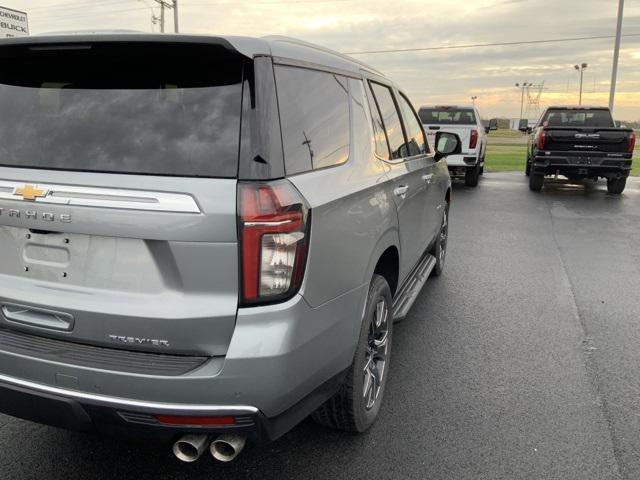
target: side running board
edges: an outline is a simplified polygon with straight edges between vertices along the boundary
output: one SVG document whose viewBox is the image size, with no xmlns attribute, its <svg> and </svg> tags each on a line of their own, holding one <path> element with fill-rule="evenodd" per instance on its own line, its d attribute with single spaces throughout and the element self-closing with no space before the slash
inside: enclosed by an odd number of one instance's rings
<svg viewBox="0 0 640 480">
<path fill-rule="evenodd" d="M 417 298 L 436 264 L 436 260 L 433 255 L 427 254 L 419 263 L 415 268 L 409 278 L 398 293 L 393 303 L 393 316 L 394 322 L 404 319 Z"/>
</svg>

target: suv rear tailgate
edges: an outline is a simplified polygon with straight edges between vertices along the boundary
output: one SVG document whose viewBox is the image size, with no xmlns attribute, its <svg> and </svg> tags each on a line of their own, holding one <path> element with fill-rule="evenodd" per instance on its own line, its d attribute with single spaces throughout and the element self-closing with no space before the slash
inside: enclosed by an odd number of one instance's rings
<svg viewBox="0 0 640 480">
<path fill-rule="evenodd" d="M 243 72 L 248 60 L 223 41 L 206 44 L 94 40 L 59 43 L 52 37 L 40 44 L 0 43 L 0 60 L 13 67 L 0 71 L 0 218 L 0 326 L 81 343 L 152 352 L 201 355 L 225 355 L 234 328 L 238 302 L 238 271 L 236 196 Z"/>
<path fill-rule="evenodd" d="M 0 325 L 75 341 L 135 349 L 190 354 L 224 355 L 232 334 L 237 310 L 238 272 L 235 200 L 236 181 L 232 179 L 180 179 L 177 193 L 175 179 L 165 178 L 10 169 L 0 168 L 4 184 L 37 185 L 39 189 L 50 189 L 48 196 L 40 201 L 0 198 L 0 299 L 2 311 Z M 194 212 L 172 212 L 169 204 L 163 210 L 147 210 L 145 204 L 136 205 L 136 209 L 108 208 L 113 198 L 105 194 L 102 207 L 48 203 L 49 195 L 71 184 L 79 191 L 103 188 L 114 196 L 127 193 L 135 197 L 142 193 L 153 196 L 153 192 L 172 193 L 193 201 Z M 62 312 L 61 324 L 51 324 L 58 316 Z M 74 201 L 82 200 L 80 192 Z"/>
</svg>

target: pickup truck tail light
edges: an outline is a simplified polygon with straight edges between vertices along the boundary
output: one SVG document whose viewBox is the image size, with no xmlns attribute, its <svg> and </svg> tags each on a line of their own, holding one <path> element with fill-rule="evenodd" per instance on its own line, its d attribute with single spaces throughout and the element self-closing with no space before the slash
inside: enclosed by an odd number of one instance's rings
<svg viewBox="0 0 640 480">
<path fill-rule="evenodd" d="M 469 149 L 475 149 L 477 145 L 478 139 L 478 130 L 474 129 L 472 130 L 471 130 L 469 146 Z"/>
<path fill-rule="evenodd" d="M 635 132 L 631 132 L 628 137 L 627 152 L 633 154 L 636 142 L 636 134 Z"/>
<path fill-rule="evenodd" d="M 242 182 L 238 184 L 238 224 L 240 244 L 241 304 L 252 305 L 286 300 L 291 297 L 299 290 L 304 274 L 309 239 L 310 211 L 304 199 L 290 182 L 284 180 L 268 183 L 258 183 Z"/>
<path fill-rule="evenodd" d="M 544 150 L 546 141 L 546 132 L 544 129 L 540 129 L 535 136 L 537 148 L 539 150 Z"/>
</svg>

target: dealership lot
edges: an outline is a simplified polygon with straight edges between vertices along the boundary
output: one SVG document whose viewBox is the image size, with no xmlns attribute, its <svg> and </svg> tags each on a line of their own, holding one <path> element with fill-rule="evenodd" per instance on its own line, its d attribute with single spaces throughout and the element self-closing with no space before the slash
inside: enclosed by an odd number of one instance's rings
<svg viewBox="0 0 640 480">
<path fill-rule="evenodd" d="M 428 478 L 473 479 L 552 478 L 573 479 L 640 478 L 640 307 L 637 300 L 640 289 L 640 181 L 633 177 L 622 197 L 607 196 L 604 182 L 585 186 L 549 181 L 541 194 L 530 193 L 522 173 L 487 173 L 475 190 L 456 184 L 454 189 L 448 259 L 444 276 L 430 280 L 407 319 L 396 326 L 390 382 L 379 421 L 367 435 L 349 436 L 320 428 L 308 420 L 268 448 L 249 447 L 231 464 L 216 463 L 207 455 L 194 465 L 182 465 L 172 456 L 169 446 L 129 442 L 68 432 L 0 416 L 0 470 L 2 479 L 187 478 L 191 479 L 232 478 Z"/>
</svg>

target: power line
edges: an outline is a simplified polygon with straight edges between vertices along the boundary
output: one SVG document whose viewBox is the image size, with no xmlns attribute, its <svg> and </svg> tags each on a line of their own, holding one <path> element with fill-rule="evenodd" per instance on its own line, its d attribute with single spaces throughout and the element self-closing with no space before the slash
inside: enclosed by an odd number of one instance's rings
<svg viewBox="0 0 640 480">
<path fill-rule="evenodd" d="M 565 42 L 591 40 L 616 38 L 612 35 L 601 36 L 580 37 L 540 40 L 535 40 L 511 42 L 488 43 L 480 44 L 452 45 L 444 46 L 424 47 L 400 49 L 375 50 L 365 51 L 360 51 L 345 52 L 343 53 L 351 55 L 372 54 L 395 53 L 441 50 L 454 49 L 477 48 L 483 47 L 502 46 L 508 46 L 534 44 L 554 43 Z M 621 36 L 623 37 L 640 37 L 640 33 L 636 34 L 627 34 Z"/>
<path fill-rule="evenodd" d="M 71 2 L 48 5 L 49 6 L 30 7 L 29 10 L 31 12 L 35 10 L 56 10 L 73 9 L 82 7 L 87 6 L 100 6 L 123 3 L 131 3 L 131 0 L 109 0 L 111 1 L 97 3 L 95 0 L 91 1 L 84 0 L 82 1 L 75 1 Z"/>
<path fill-rule="evenodd" d="M 138 7 L 136 8 L 130 8 L 74 14 L 68 14 L 58 11 L 53 12 L 53 15 L 36 15 L 32 17 L 33 23 L 40 23 L 47 20 L 67 20 L 91 17 L 98 15 L 109 15 L 119 13 L 144 10 L 144 8 Z M 257 2 L 255 1 L 243 3 L 246 5 L 264 5 L 287 4 L 297 4 L 326 3 L 345 2 L 353 0 L 274 0 L 267 2 Z M 180 5 L 183 7 L 192 7 L 222 5 L 237 5 L 236 1 L 228 1 L 226 2 L 192 3 L 186 3 Z M 130 3 L 131 0 L 114 0 L 110 3 L 105 3 L 96 5 L 94 1 L 91 5 L 98 7 L 107 6 L 120 3 Z M 74 7 L 69 4 L 64 4 L 69 6 L 68 8 L 85 8 L 81 5 L 89 5 L 85 3 L 75 3 Z M 63 9 L 66 7 L 59 7 Z"/>
<path fill-rule="evenodd" d="M 96 12 L 77 15 L 64 15 L 66 14 L 51 16 L 39 16 L 33 17 L 33 23 L 41 23 L 48 20 L 70 20 L 95 16 L 106 15 L 110 15 L 118 13 L 134 11 L 148 10 L 148 7 L 137 7 L 135 8 L 121 9 Z"/>
</svg>

